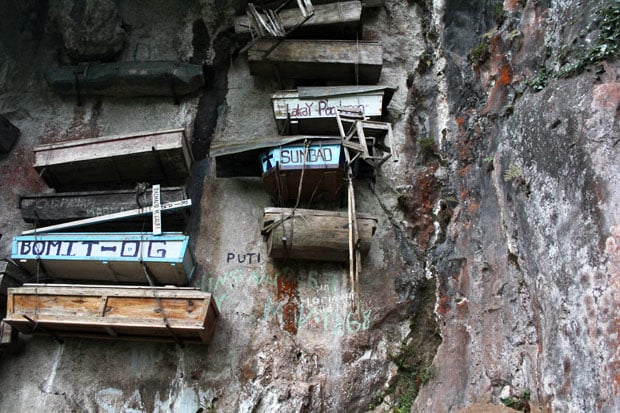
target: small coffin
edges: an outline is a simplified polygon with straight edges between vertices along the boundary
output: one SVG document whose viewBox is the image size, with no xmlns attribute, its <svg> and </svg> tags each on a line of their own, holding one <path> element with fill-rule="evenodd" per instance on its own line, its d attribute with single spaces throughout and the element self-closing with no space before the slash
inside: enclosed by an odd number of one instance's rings
<svg viewBox="0 0 620 413">
<path fill-rule="evenodd" d="M 302 201 L 334 201 L 342 195 L 344 184 L 344 158 L 341 145 L 339 140 L 325 140 L 302 142 L 271 148 L 260 155 L 263 182 L 268 193 L 275 199 L 277 204 L 281 205 L 289 201 L 293 202 L 298 199 Z M 299 189 L 301 183 L 301 192 Z"/>
<path fill-rule="evenodd" d="M 267 238 L 268 257 L 277 259 L 349 262 L 349 237 L 348 216 L 346 212 L 301 209 L 275 208 L 264 208 L 262 232 Z M 367 254 L 370 248 L 371 239 L 375 232 L 377 224 L 377 218 L 368 214 L 356 213 L 360 241 L 358 247 L 363 255 Z"/>
<path fill-rule="evenodd" d="M 0 153 L 8 153 L 11 149 L 17 139 L 20 135 L 20 130 L 15 126 L 7 119 L 4 116 L 0 115 Z"/>
<path fill-rule="evenodd" d="M 209 343 L 213 333 L 219 312 L 211 294 L 191 288 L 118 286 L 99 286 L 48 284 L 27 284 L 22 287 L 9 289 L 7 322 L 23 334 L 47 334 L 59 337 L 76 337 L 106 339 L 116 339 L 192 343 Z"/>
<path fill-rule="evenodd" d="M 32 274 L 42 273 L 57 279 L 82 280 L 139 284 L 149 284 L 146 271 L 156 284 L 188 285 L 195 268 L 194 257 L 188 244 L 189 237 L 179 233 L 166 233 L 155 236 L 149 233 L 41 233 L 41 234 L 13 237 L 12 258 L 23 268 Z"/>
<path fill-rule="evenodd" d="M 283 134 L 339 134 L 336 118 L 336 107 L 348 107 L 363 111 L 365 118 L 372 120 L 380 120 L 395 90 L 384 86 L 333 86 L 331 87 L 300 87 L 296 90 L 283 90 L 272 95 L 272 102 L 274 115 L 279 131 Z"/>
<path fill-rule="evenodd" d="M 171 129 L 134 134 L 118 135 L 35 146 L 35 168 L 41 175 L 48 185 L 60 192 L 117 188 L 134 188 L 137 182 L 161 183 L 168 186 L 183 185 L 190 174 L 193 157 L 183 129 Z"/>
<path fill-rule="evenodd" d="M 152 205 L 152 193 L 150 188 L 145 192 L 137 195 L 135 190 L 72 192 L 49 194 L 25 195 L 20 197 L 19 206 L 24 222 L 35 223 L 40 227 L 96 217 L 121 212 Z M 78 231 L 152 231 L 152 218 L 150 214 L 145 216 L 136 216 L 125 219 L 79 227 Z M 163 227 L 169 231 L 184 231 L 187 221 L 187 209 L 182 209 L 163 210 Z M 184 187 L 163 187 L 161 191 L 161 199 L 164 204 L 170 202 L 186 199 L 187 195 Z"/>
<path fill-rule="evenodd" d="M 182 96 L 193 92 L 204 85 L 203 68 L 199 65 L 170 61 L 129 61 L 123 62 L 93 64 L 78 66 L 66 66 L 50 68 L 46 71 L 45 76 L 48 85 L 58 93 L 65 95 L 95 95 L 118 96 Z"/>
<path fill-rule="evenodd" d="M 304 22 L 304 17 L 298 7 L 281 10 L 278 15 L 283 28 L 288 31 L 296 26 L 298 26 L 288 37 L 304 37 L 311 36 L 314 38 L 354 38 L 360 29 L 362 6 L 361 1 L 345 1 L 334 3 L 314 6 L 314 15 Z M 251 27 L 253 20 L 248 15 L 236 17 L 234 24 L 235 33 L 246 38 L 250 37 Z"/>
<path fill-rule="evenodd" d="M 347 82 L 353 84 L 376 84 L 380 77 L 383 61 L 383 48 L 378 42 L 335 40 L 306 40 L 262 38 L 248 50 L 248 61 L 251 75 L 285 79 L 327 80 Z"/>
</svg>

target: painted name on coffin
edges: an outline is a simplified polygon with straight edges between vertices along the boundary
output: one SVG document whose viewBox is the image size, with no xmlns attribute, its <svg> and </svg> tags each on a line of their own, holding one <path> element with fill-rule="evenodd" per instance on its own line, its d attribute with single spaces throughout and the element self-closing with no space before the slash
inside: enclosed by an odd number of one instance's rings
<svg viewBox="0 0 620 413">
<path fill-rule="evenodd" d="M 157 239 L 159 240 L 124 240 L 120 241 L 102 240 L 17 240 L 14 245 L 13 252 L 13 258 L 26 259 L 45 258 L 82 257 L 94 259 L 148 259 L 179 258 L 183 257 L 184 242 L 182 240 L 174 241 Z"/>
<path fill-rule="evenodd" d="M 345 99 L 344 103 L 341 99 L 337 104 L 330 104 L 328 100 L 321 100 L 317 102 L 301 102 L 291 106 L 288 102 L 286 105 L 286 113 L 292 118 L 328 117 L 336 117 L 336 107 L 345 106 L 350 109 L 363 111 L 361 112 L 364 113 L 366 109 L 364 104 L 353 104 Z"/>
<path fill-rule="evenodd" d="M 302 145 L 292 145 L 270 149 L 270 150 L 261 154 L 262 169 L 263 173 L 273 168 L 278 164 L 283 171 L 287 169 L 316 168 L 338 168 L 340 163 L 340 158 L 341 146 L 338 144 L 329 144 L 325 145 L 311 145 L 307 148 Z"/>
</svg>

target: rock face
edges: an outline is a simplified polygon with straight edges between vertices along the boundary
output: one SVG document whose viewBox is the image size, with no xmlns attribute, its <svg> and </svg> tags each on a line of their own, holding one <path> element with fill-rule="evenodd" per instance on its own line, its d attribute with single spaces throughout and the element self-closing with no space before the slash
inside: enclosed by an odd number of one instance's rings
<svg viewBox="0 0 620 413">
<path fill-rule="evenodd" d="M 550 411 L 617 411 L 620 401 L 618 394 L 618 318 L 614 309 L 618 304 L 618 279 L 617 252 L 619 152 L 617 58 L 587 60 L 606 42 L 599 37 L 602 21 L 610 12 L 610 2 L 598 2 L 578 11 L 577 2 L 504 2 L 504 17 L 499 23 L 486 18 L 487 24 L 480 28 L 483 3 L 470 4 L 470 9 L 462 12 L 448 0 L 443 11 L 446 28 L 443 47 L 446 51 L 448 92 L 451 115 L 443 149 L 452 166 L 451 184 L 459 198 L 445 244 L 433 251 L 438 280 L 437 313 L 441 320 L 443 341 L 435 359 L 436 374 L 416 399 L 417 411 L 450 411 L 476 401 L 497 401 L 501 392 L 507 388 L 517 395 L 529 388 L 533 400 Z M 462 43 L 470 38 L 454 34 L 477 29 L 481 32 L 480 44 Z M 617 4 L 613 13 L 616 34 L 618 30 Z"/>
<path fill-rule="evenodd" d="M 232 142 L 277 134 L 269 96 L 283 86 L 274 81 L 251 76 L 239 43 L 230 33 L 233 15 L 244 12 L 245 2 L 213 0 L 159 0 L 113 1 L 63 0 L 46 2 L 5 0 L 0 23 L 0 113 L 23 132 L 9 154 L 0 157 L 0 256 L 10 256 L 10 238 L 29 228 L 15 207 L 19 194 L 50 192 L 32 167 L 32 149 L 36 144 L 185 126 L 197 160 L 188 189 L 194 203 L 189 231 L 198 266 L 194 285 L 214 293 L 221 315 L 210 346 L 193 346 L 66 339 L 63 345 L 45 337 L 21 337 L 17 346 L 0 353 L 0 411 L 228 411 L 253 412 L 330 411 L 506 411 L 502 403 L 530 405 L 532 411 L 619 411 L 619 341 L 620 239 L 619 70 L 616 48 L 620 24 L 616 1 L 540 0 L 429 1 L 385 0 L 383 8 L 365 9 L 362 39 L 380 41 L 385 50 L 381 84 L 398 88 L 385 116 L 392 122 L 399 163 L 386 163 L 374 180 L 355 181 L 357 210 L 377 215 L 380 221 L 364 264 L 358 296 L 351 296 L 347 267 L 332 263 L 277 262 L 268 259 L 259 227 L 264 206 L 273 206 L 259 179 L 216 179 L 208 153 L 211 140 Z M 177 60 L 205 65 L 206 85 L 201 96 L 187 96 L 176 104 L 166 97 L 83 97 L 81 102 L 50 92 L 43 79 L 45 68 L 78 61 L 107 60 Z"/>
<path fill-rule="evenodd" d="M 52 9 L 55 15 L 56 23 L 62 36 L 66 53 L 72 62 L 86 62 L 112 59 L 121 52 L 127 37 L 116 3 L 111 0 L 96 1 L 92 0 L 59 0 Z"/>
</svg>

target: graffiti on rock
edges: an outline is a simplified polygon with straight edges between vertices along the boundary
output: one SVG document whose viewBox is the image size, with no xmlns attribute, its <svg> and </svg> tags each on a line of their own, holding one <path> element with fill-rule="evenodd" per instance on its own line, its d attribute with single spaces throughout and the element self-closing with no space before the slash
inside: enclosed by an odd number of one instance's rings
<svg viewBox="0 0 620 413">
<path fill-rule="evenodd" d="M 372 319 L 372 309 L 365 307 L 361 302 L 353 311 L 350 304 L 355 298 L 349 290 L 346 282 L 342 282 L 343 272 L 339 270 L 294 269 L 288 266 L 268 273 L 264 268 L 247 268 L 239 267 L 218 275 L 210 275 L 207 280 L 207 289 L 212 292 L 220 309 L 239 305 L 232 290 L 251 291 L 258 288 L 276 293 L 264 295 L 257 294 L 256 297 L 265 297 L 261 305 L 263 311 L 261 315 L 264 320 L 276 322 L 281 328 L 294 334 L 301 329 L 326 332 L 338 336 L 369 330 Z M 237 255 L 227 258 L 227 262 L 238 261 Z"/>
</svg>

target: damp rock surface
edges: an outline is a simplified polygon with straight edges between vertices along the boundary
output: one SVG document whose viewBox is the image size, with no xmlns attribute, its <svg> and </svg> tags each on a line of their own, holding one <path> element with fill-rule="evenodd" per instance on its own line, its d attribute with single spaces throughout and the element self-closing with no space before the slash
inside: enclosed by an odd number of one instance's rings
<svg viewBox="0 0 620 413">
<path fill-rule="evenodd" d="M 250 75 L 242 42 L 232 33 L 233 16 L 245 13 L 245 2 L 219 0 L 93 1 L 83 0 L 33 1 L 3 0 L 0 25 L 0 114 L 22 131 L 9 154 L 0 154 L 0 259 L 11 255 L 11 238 L 33 226 L 22 221 L 17 205 L 20 194 L 52 193 L 32 167 L 35 145 L 168 128 L 184 127 L 196 159 L 187 191 L 193 202 L 188 229 L 197 263 L 193 286 L 213 293 L 221 314 L 211 343 L 206 346 L 68 339 L 62 344 L 47 336 L 24 336 L 0 354 L 0 411 L 184 412 L 209 411 L 269 412 L 316 411 L 504 412 L 509 404 L 534 411 L 618 411 L 618 306 L 620 284 L 619 147 L 620 65 L 607 38 L 619 29 L 601 23 L 616 16 L 608 1 L 591 1 L 586 8 L 578 0 L 430 1 L 385 0 L 382 7 L 364 9 L 362 38 L 380 42 L 386 50 L 380 84 L 397 88 L 384 116 L 391 122 L 399 161 L 387 161 L 376 176 L 355 180 L 357 211 L 377 215 L 378 227 L 364 261 L 357 295 L 351 293 L 347 263 L 271 261 L 260 228 L 263 208 L 274 205 L 259 178 L 215 178 L 215 164 L 209 153 L 211 143 L 235 143 L 278 134 L 271 108 L 271 93 L 291 85 Z M 203 65 L 206 87 L 177 101 L 162 97 L 61 97 L 48 88 L 43 77 L 47 67 L 94 60 L 171 60 Z M 34 283 L 43 275 L 36 272 L 27 280 Z M 346 204 L 329 207 L 346 212 Z"/>
</svg>

